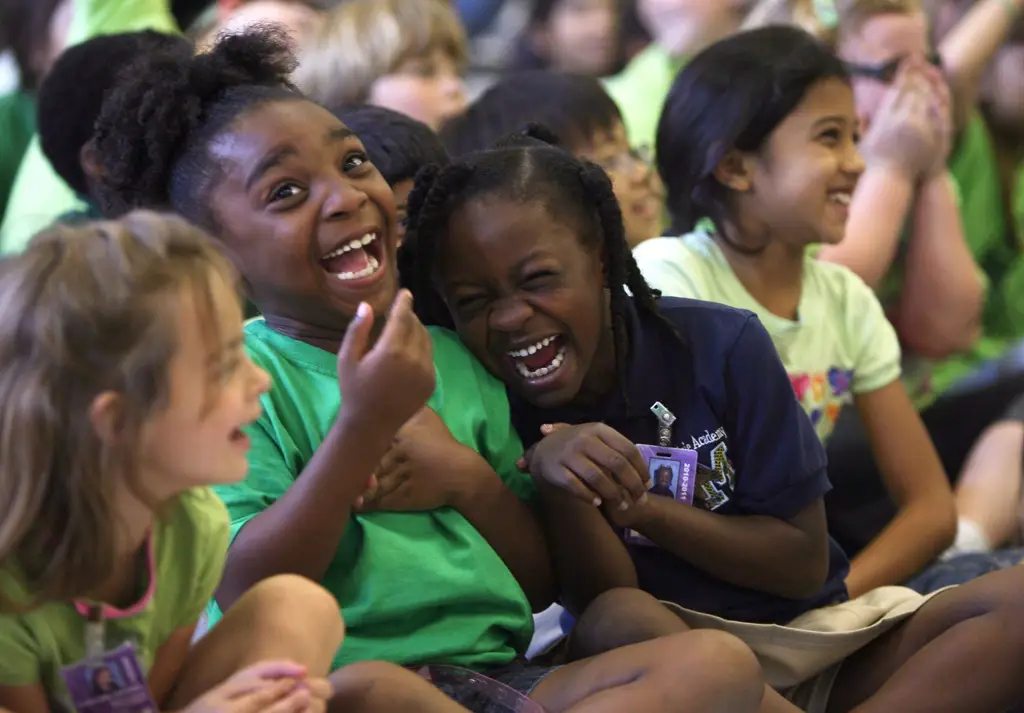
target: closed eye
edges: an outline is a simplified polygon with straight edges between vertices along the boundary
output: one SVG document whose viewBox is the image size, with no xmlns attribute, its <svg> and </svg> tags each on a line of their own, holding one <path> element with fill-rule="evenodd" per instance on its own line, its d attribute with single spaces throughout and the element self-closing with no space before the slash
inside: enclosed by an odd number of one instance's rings
<svg viewBox="0 0 1024 713">
<path fill-rule="evenodd" d="M 551 283 L 558 275 L 552 271 L 539 271 L 529 274 L 523 281 L 523 285 L 530 289 L 534 289 L 541 288 Z"/>
<path fill-rule="evenodd" d="M 841 139 L 841 133 L 839 129 L 835 128 L 831 128 L 824 131 L 819 134 L 819 140 L 828 145 L 836 145 Z"/>
</svg>

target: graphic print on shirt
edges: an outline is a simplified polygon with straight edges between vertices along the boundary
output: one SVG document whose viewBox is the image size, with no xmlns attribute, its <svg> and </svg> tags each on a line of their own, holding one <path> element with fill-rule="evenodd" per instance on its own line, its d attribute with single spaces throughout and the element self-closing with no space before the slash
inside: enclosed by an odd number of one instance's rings
<svg viewBox="0 0 1024 713">
<path fill-rule="evenodd" d="M 854 371 L 832 368 L 826 372 L 814 373 L 789 373 L 790 380 L 798 401 L 811 420 L 813 426 L 821 433 L 821 423 L 826 433 L 830 433 L 836 422 L 843 406 L 850 401 Z"/>
<path fill-rule="evenodd" d="M 728 438 L 722 426 L 712 432 L 706 431 L 701 436 L 689 436 L 689 443 L 685 439 L 680 443 L 679 448 L 690 448 L 698 452 L 698 461 L 693 503 L 713 512 L 731 500 L 735 487 L 735 472 L 728 455 Z"/>
</svg>

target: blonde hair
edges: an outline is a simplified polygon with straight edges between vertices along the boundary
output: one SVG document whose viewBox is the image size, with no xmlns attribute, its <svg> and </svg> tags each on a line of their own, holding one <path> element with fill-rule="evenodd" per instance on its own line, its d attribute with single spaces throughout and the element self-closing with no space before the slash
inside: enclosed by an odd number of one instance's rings
<svg viewBox="0 0 1024 713">
<path fill-rule="evenodd" d="M 922 0 L 760 0 L 748 16 L 744 28 L 749 29 L 770 24 L 793 24 L 809 32 L 835 48 L 842 35 L 858 31 L 865 21 L 875 16 L 885 14 L 908 14 L 924 11 Z"/>
<path fill-rule="evenodd" d="M 333 110 L 366 102 L 375 81 L 394 72 L 406 61 L 425 57 L 437 48 L 451 56 L 458 66 L 466 65 L 468 52 L 465 32 L 458 18 L 445 0 L 350 0 L 331 10 L 300 48 L 299 65 L 292 80 L 311 99 Z"/>
<path fill-rule="evenodd" d="M 137 435 L 144 421 L 168 402 L 167 368 L 177 348 L 176 295 L 191 288 L 203 318 L 213 314 L 213 285 L 221 277 L 233 285 L 236 279 L 229 263 L 204 233 L 178 218 L 138 211 L 116 221 L 55 228 L 37 236 L 23 254 L 6 259 L 0 266 L 0 486 L 0 569 L 13 573 L 32 599 L 27 603 L 3 591 L 1 608 L 21 611 L 49 601 L 63 601 L 88 595 L 113 576 L 120 521 L 112 500 L 119 483 L 126 483 L 144 502 L 149 501 L 135 478 Z M 101 439 L 91 422 L 90 409 L 97 395 L 112 391 L 119 395 L 116 446 Z"/>
</svg>

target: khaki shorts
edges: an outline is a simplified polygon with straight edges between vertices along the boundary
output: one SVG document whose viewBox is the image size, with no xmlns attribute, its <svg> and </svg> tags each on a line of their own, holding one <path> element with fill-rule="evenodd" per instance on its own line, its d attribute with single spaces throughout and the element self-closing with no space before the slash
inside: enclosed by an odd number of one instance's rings
<svg viewBox="0 0 1024 713">
<path fill-rule="evenodd" d="M 890 586 L 876 589 L 856 599 L 807 612 L 785 625 L 737 622 L 683 608 L 668 602 L 664 604 L 694 629 L 717 629 L 731 633 L 747 643 L 759 658 L 768 683 L 796 705 L 808 713 L 824 713 L 839 668 L 845 659 L 905 620 L 931 598 L 945 589 L 924 596 L 906 587 Z"/>
</svg>

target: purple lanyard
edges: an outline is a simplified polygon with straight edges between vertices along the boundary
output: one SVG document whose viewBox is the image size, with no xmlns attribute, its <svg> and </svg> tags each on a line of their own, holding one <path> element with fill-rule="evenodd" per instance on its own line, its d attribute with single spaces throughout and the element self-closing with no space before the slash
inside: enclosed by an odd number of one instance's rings
<svg viewBox="0 0 1024 713">
<path fill-rule="evenodd" d="M 546 713 L 539 704 L 511 688 L 491 678 L 465 668 L 442 665 L 431 665 L 416 669 L 418 673 L 448 695 L 458 700 L 465 697 L 471 697 L 479 701 L 486 701 L 488 711 L 495 713 Z"/>
</svg>

